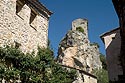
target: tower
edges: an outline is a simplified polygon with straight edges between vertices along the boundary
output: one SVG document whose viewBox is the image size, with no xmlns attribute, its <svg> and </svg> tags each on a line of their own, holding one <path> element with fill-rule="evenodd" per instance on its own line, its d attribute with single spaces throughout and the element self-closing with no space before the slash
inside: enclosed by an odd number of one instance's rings
<svg viewBox="0 0 125 83">
<path fill-rule="evenodd" d="M 75 30 L 80 27 L 84 30 L 84 33 L 88 39 L 88 23 L 87 19 L 77 19 L 73 21 L 72 24 L 72 30 Z"/>
</svg>

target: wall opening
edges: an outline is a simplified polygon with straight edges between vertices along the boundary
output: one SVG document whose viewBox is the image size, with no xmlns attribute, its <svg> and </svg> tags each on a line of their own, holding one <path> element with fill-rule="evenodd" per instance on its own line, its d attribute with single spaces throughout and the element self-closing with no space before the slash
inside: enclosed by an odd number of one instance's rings
<svg viewBox="0 0 125 83">
<path fill-rule="evenodd" d="M 32 23 L 37 15 L 35 12 L 36 11 L 31 10 L 30 22 L 30 25 Z"/>
<path fill-rule="evenodd" d="M 17 0 L 16 3 L 16 13 L 18 14 L 21 10 L 25 4 L 25 0 Z"/>
</svg>

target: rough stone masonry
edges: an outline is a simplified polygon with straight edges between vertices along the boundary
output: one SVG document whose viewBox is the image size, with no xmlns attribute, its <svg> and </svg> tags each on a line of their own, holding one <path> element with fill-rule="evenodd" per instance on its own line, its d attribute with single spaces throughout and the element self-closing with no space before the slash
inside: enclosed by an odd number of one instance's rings
<svg viewBox="0 0 125 83">
<path fill-rule="evenodd" d="M 77 69 L 83 70 L 91 74 L 94 69 L 97 69 L 102 68 L 102 64 L 100 60 L 100 54 L 98 46 L 96 43 L 90 43 L 89 39 L 88 38 L 88 21 L 85 19 L 77 19 L 72 22 L 72 29 L 68 31 L 68 32 L 64 38 L 62 40 L 59 45 L 58 56 L 58 61 L 63 65 L 69 66 Z M 89 83 L 87 82 L 92 83 L 96 83 L 95 79 L 91 80 L 92 78 L 83 74 L 82 74 L 79 71 L 78 73 L 78 77 L 76 81 L 73 83 Z M 83 78 L 84 76 L 84 82 L 83 82 Z M 80 75 L 84 75 L 82 76 Z"/>
<path fill-rule="evenodd" d="M 24 52 L 32 52 L 33 50 L 35 51 L 37 50 L 37 46 L 44 47 L 46 48 L 47 47 L 48 37 L 48 26 L 49 18 L 52 13 L 44 6 L 37 0 L 0 0 L 0 46 L 6 45 L 15 45 L 16 47 L 16 44 L 20 45 L 20 49 Z"/>
</svg>

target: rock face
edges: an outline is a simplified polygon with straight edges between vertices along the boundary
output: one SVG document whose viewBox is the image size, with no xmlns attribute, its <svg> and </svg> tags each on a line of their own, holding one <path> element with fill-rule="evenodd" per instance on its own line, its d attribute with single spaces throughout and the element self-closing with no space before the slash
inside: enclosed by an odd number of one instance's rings
<svg viewBox="0 0 125 83">
<path fill-rule="evenodd" d="M 24 52 L 31 52 L 37 50 L 37 46 L 45 47 L 45 48 L 47 47 L 48 37 L 48 25 L 49 19 L 48 21 L 50 14 L 51 16 L 51 12 L 43 7 L 38 1 L 34 0 L 0 0 L 0 46 L 2 46 L 6 44 L 12 45 L 16 43 L 15 42 L 20 44 L 20 49 Z M 34 5 L 38 4 L 40 9 L 39 10 L 37 6 Z"/>
<path fill-rule="evenodd" d="M 93 70 L 97 68 L 98 69 L 102 67 L 102 64 L 101 64 L 99 56 L 100 56 L 99 49 L 98 50 L 98 45 L 95 43 L 91 44 L 88 38 L 88 25 L 87 20 L 83 19 L 78 19 L 74 21 L 73 20 L 72 27 L 73 25 L 72 30 L 68 31 L 68 32 L 64 38 L 62 40 L 59 45 L 58 55 L 58 59 L 59 63 L 62 63 L 60 64 L 68 66 L 78 69 L 83 70 L 89 73 L 92 73 Z M 77 82 L 79 81 L 75 82 L 76 83 L 84 83 L 82 82 Z M 78 28 L 80 29 L 77 29 Z"/>
</svg>

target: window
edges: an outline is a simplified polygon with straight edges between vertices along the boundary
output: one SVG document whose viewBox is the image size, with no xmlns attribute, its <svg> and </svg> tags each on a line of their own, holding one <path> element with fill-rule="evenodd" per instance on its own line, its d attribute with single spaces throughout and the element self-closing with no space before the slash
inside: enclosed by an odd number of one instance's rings
<svg viewBox="0 0 125 83">
<path fill-rule="evenodd" d="M 81 22 L 80 24 L 85 24 L 85 22 Z"/>
<path fill-rule="evenodd" d="M 30 25 L 31 24 L 37 15 L 32 9 L 31 11 L 30 21 Z"/>
<path fill-rule="evenodd" d="M 14 40 L 15 45 L 15 48 L 19 48 L 21 45 L 21 44 L 15 41 Z"/>
<path fill-rule="evenodd" d="M 17 0 L 16 3 L 16 13 L 19 13 L 25 4 L 25 0 Z"/>
<path fill-rule="evenodd" d="M 112 40 L 116 38 L 114 37 L 112 37 Z"/>
</svg>

